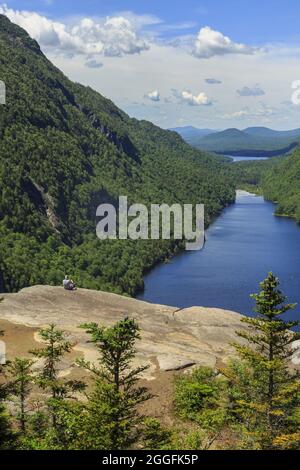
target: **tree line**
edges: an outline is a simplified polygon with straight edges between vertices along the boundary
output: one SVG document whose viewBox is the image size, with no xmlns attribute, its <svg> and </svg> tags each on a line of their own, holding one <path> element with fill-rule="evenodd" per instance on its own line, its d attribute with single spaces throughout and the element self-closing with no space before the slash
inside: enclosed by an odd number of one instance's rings
<svg viewBox="0 0 300 470">
<path fill-rule="evenodd" d="M 65 274 L 71 273 L 81 287 L 134 295 L 143 288 L 143 274 L 157 263 L 168 258 L 181 248 L 174 240 L 157 242 L 139 240 L 133 243 L 129 240 L 101 241 L 96 238 L 96 208 L 103 203 L 117 204 L 119 196 L 127 196 L 129 204 L 142 203 L 148 206 L 153 203 L 205 204 L 207 225 L 227 205 L 234 201 L 235 193 L 232 178 L 223 174 L 218 159 L 190 147 L 176 133 L 164 130 L 148 122 L 132 119 L 109 100 L 90 88 L 72 82 L 47 60 L 36 42 L 23 30 L 1 15 L 0 20 L 0 77 L 7 85 L 6 105 L 1 107 L 0 120 L 0 292 L 18 292 L 21 288 L 37 284 L 59 285 Z"/>
<path fill-rule="evenodd" d="M 54 325 L 41 329 L 39 333 L 43 346 L 31 351 L 32 359 L 16 358 L 1 367 L 0 408 L 0 449 L 43 450 L 124 450 L 130 449 L 171 450 L 248 449 L 255 450 L 286 449 L 291 450 L 298 449 L 300 444 L 300 373 L 291 367 L 292 343 L 300 336 L 294 329 L 300 325 L 300 321 L 285 320 L 284 314 L 296 305 L 288 303 L 279 288 L 279 281 L 271 272 L 261 284 L 260 292 L 252 296 L 256 302 L 256 317 L 245 317 L 241 320 L 244 327 L 236 333 L 239 340 L 234 345 L 235 353 L 222 368 L 197 367 L 188 373 L 178 375 L 174 378 L 173 403 L 175 425 L 170 428 L 152 417 L 141 414 L 139 406 L 153 398 L 146 387 L 140 385 L 141 374 L 147 369 L 147 365 L 133 366 L 136 350 L 136 343 L 140 338 L 140 329 L 134 320 L 127 317 L 110 327 L 93 324 L 80 325 L 89 335 L 100 355 L 97 365 L 80 359 L 76 364 L 88 373 L 88 380 L 67 380 L 59 376 L 59 366 L 65 355 L 71 353 L 72 347 L 65 334 Z M 41 361 L 42 367 L 35 367 L 35 360 Z"/>
</svg>

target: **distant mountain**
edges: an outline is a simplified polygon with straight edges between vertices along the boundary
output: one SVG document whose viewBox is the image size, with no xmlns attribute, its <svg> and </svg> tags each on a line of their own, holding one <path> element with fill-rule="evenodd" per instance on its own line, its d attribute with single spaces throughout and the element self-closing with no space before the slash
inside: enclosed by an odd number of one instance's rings
<svg viewBox="0 0 300 470">
<path fill-rule="evenodd" d="M 286 137 L 292 137 L 292 138 L 296 137 L 296 138 L 300 136 L 300 128 L 294 129 L 295 130 L 279 131 L 275 130 L 265 127 L 249 127 L 245 129 L 242 131 L 253 136 L 268 137 L 279 137 L 277 138 Z"/>
<path fill-rule="evenodd" d="M 187 126 L 183 127 L 177 127 L 169 129 L 170 130 L 176 132 L 187 142 L 192 145 L 193 145 L 195 141 L 196 143 L 198 139 L 210 134 L 217 132 L 217 130 L 207 129 L 206 128 L 202 129 L 197 128 L 192 126 Z"/>
<path fill-rule="evenodd" d="M 12 23 L 4 16 L 0 14 L 0 79 L 6 83 L 6 105 L 0 105 L 0 291 L 12 292 L 33 284 L 60 284 L 65 274 L 70 274 L 81 287 L 133 294 L 143 287 L 143 273 L 159 261 L 164 260 L 180 248 L 175 240 L 99 240 L 96 236 L 96 209 L 99 204 L 110 202 L 117 207 L 119 194 L 128 196 L 129 203 L 142 202 L 149 205 L 153 202 L 205 204 L 206 223 L 210 222 L 235 196 L 234 183 L 221 175 L 223 166 L 218 159 L 197 150 L 186 144 L 178 134 L 161 129 L 149 122 L 132 119 L 110 101 L 91 89 L 72 82 L 45 57 L 38 44 L 22 29 Z"/>
<path fill-rule="evenodd" d="M 297 146 L 300 141 L 300 129 L 285 131 L 278 131 L 263 127 L 250 127 L 243 130 L 239 130 L 235 128 L 228 129 L 224 131 L 211 133 L 193 139 L 193 141 L 189 138 L 185 138 L 186 141 L 199 149 L 224 154 L 238 155 L 269 156 L 287 153 Z"/>
</svg>

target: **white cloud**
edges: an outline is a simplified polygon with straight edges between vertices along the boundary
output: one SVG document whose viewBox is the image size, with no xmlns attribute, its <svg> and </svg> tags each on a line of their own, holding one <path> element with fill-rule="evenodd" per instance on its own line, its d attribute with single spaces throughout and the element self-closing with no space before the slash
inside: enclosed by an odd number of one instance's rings
<svg viewBox="0 0 300 470">
<path fill-rule="evenodd" d="M 265 95 L 265 92 L 258 84 L 253 87 L 249 88 L 251 87 L 244 86 L 243 88 L 237 90 L 237 94 L 242 97 L 254 97 L 261 96 Z"/>
<path fill-rule="evenodd" d="M 235 111 L 237 112 L 228 113 L 222 116 L 222 118 L 227 120 L 240 118 L 245 117 L 250 115 L 249 110 L 248 110 L 244 109 L 246 110 Z"/>
<path fill-rule="evenodd" d="M 228 37 L 224 35 L 220 32 L 214 30 L 208 26 L 202 28 L 199 32 L 194 45 L 193 55 L 199 58 L 203 58 L 208 59 L 215 56 L 222 56 L 228 54 L 253 54 L 257 49 L 247 45 L 239 43 L 236 43 Z"/>
<path fill-rule="evenodd" d="M 128 10 L 122 10 L 124 11 L 119 11 L 114 15 L 127 18 L 130 22 L 137 30 L 139 30 L 144 27 L 148 27 L 153 26 L 160 25 L 164 22 L 162 20 L 156 16 L 151 14 L 137 14 L 132 11 Z"/>
<path fill-rule="evenodd" d="M 276 108 L 262 102 L 260 102 L 257 108 L 251 109 L 248 107 L 246 107 L 241 110 L 223 115 L 222 118 L 225 119 L 232 120 L 230 119 L 245 118 L 249 118 L 257 120 L 258 119 L 267 119 L 271 117 L 276 116 L 279 112 L 280 114 L 280 110 Z"/>
<path fill-rule="evenodd" d="M 222 81 L 214 78 L 209 78 L 205 79 L 205 82 L 208 84 L 213 85 L 222 84 Z"/>
<path fill-rule="evenodd" d="M 145 95 L 145 97 L 151 100 L 151 101 L 158 102 L 160 101 L 160 94 L 158 90 L 154 90 L 150 92 Z"/>
<path fill-rule="evenodd" d="M 274 106 L 272 106 L 263 102 L 259 102 L 259 107 L 255 110 L 254 115 L 256 117 L 269 117 L 274 116 L 278 114 L 281 114 L 281 110 Z"/>
<path fill-rule="evenodd" d="M 125 11 L 112 13 L 113 19 L 122 17 L 129 21 L 130 28 L 146 48 L 152 45 L 146 54 L 125 53 L 121 42 L 115 50 L 126 58 L 118 60 L 107 55 L 111 49 L 107 46 L 117 38 L 99 37 L 98 25 L 101 31 L 106 30 L 106 19 L 92 18 L 91 29 L 81 23 L 82 18 L 72 17 L 55 21 L 40 14 L 26 13 L 8 9 L 12 20 L 20 24 L 42 43 L 42 48 L 52 62 L 73 80 L 90 86 L 111 99 L 119 106 L 138 119 L 147 119 L 165 127 L 174 127 L 179 119 L 184 119 L 186 125 L 215 128 L 261 125 L 269 119 L 274 128 L 293 128 L 300 118 L 300 106 L 281 104 L 291 99 L 291 82 L 299 78 L 299 43 L 269 44 L 266 49 L 242 48 L 242 54 L 232 53 L 225 55 L 224 47 L 221 52 L 210 45 L 205 57 L 215 55 L 212 59 L 199 63 L 191 53 L 197 35 L 180 35 L 181 40 L 175 48 L 170 42 L 174 32 L 160 36 L 154 35 L 155 31 L 165 26 L 159 19 L 148 15 L 135 15 Z M 244 108 L 244 100 L 235 92 L 246 84 L 250 87 L 257 82 L 266 93 L 264 107 L 257 99 L 248 100 L 247 105 L 252 102 L 251 109 Z M 150 92 L 157 90 L 160 94 L 160 102 L 156 103 L 142 100 L 146 90 Z M 206 102 L 203 98 L 196 100 L 191 97 L 197 96 L 199 91 L 204 91 L 214 106 L 195 105 L 195 101 Z M 85 65 L 92 60 L 105 65 L 101 70 Z M 210 85 L 205 81 L 210 78 L 222 81 L 222 85 Z M 166 114 L 167 120 L 158 112 L 158 108 Z M 170 89 L 177 89 L 177 94 L 170 95 Z M 123 29 L 120 24 L 114 24 L 112 28 Z M 182 96 L 182 89 L 188 93 L 185 100 Z M 94 53 L 95 47 L 91 47 L 96 45 L 100 52 Z M 76 33 L 73 27 L 78 27 L 80 31 Z M 213 89 L 213 96 L 209 93 L 209 89 Z M 133 46 L 126 50 L 135 50 Z"/>
<path fill-rule="evenodd" d="M 88 59 L 85 63 L 85 66 L 91 68 L 98 69 L 103 67 L 103 63 L 99 61 L 95 60 L 97 59 L 90 58 L 92 59 Z"/>
<path fill-rule="evenodd" d="M 83 18 L 77 24 L 71 25 L 67 25 L 61 22 L 54 21 L 34 12 L 13 10 L 4 4 L 0 8 L 0 13 L 6 15 L 10 20 L 23 28 L 35 39 L 39 42 L 42 47 L 49 49 L 55 49 L 61 52 L 70 52 L 84 54 L 102 54 L 106 56 L 120 57 L 129 54 L 135 54 L 143 51 L 149 49 L 149 44 L 142 38 L 138 34 L 132 22 L 127 18 L 120 16 L 111 17 L 101 21 L 96 21 L 91 18 Z"/>
<path fill-rule="evenodd" d="M 189 91 L 185 90 L 180 93 L 180 97 L 182 101 L 187 103 L 192 106 L 203 106 L 211 105 L 212 103 L 204 92 L 203 92 L 198 93 L 200 94 L 194 95 Z"/>
<path fill-rule="evenodd" d="M 227 127 L 245 127 L 265 124 L 267 118 L 271 120 L 271 128 L 293 128 L 300 117 L 300 106 L 290 106 L 287 110 L 282 108 L 281 101 L 290 99 L 291 92 L 290 83 L 299 76 L 299 57 L 287 60 L 284 56 L 270 60 L 269 55 L 263 54 L 222 56 L 205 62 L 202 66 L 185 50 L 154 43 L 146 54 L 126 56 L 122 61 L 107 57 L 101 72 L 84 66 L 86 57 L 75 57 L 71 60 L 52 54 L 47 56 L 73 80 L 90 86 L 111 99 L 120 107 L 133 116 L 139 119 L 146 119 L 164 127 L 175 127 L 179 118 L 183 118 L 186 125 L 221 129 Z M 267 92 L 264 102 L 271 107 L 278 108 L 280 112 L 271 115 L 272 109 L 260 109 L 260 102 L 254 98 L 246 116 L 244 102 L 241 106 L 241 99 L 235 91 L 241 87 L 241 78 L 243 84 L 259 84 Z M 203 90 L 212 102 L 214 106 L 191 106 L 179 96 L 183 90 L 191 91 L 194 96 Z M 159 89 L 161 99 L 159 103 L 148 101 L 153 106 L 147 106 L 146 100 L 141 100 L 145 93 Z M 223 81 L 223 85 L 209 86 L 215 92 L 210 94 L 204 80 L 210 76 Z M 155 104 L 167 114 L 167 120 L 163 120 Z M 227 120 L 222 116 L 243 110 L 238 115 L 232 116 Z M 289 115 L 289 121 L 283 123 L 283 115 Z M 176 92 L 169 93 L 173 88 Z"/>
</svg>

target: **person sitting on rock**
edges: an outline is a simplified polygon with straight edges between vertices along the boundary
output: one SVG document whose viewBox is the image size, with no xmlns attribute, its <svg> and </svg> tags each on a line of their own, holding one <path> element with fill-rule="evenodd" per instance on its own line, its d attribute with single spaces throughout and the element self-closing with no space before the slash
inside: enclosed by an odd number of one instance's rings
<svg viewBox="0 0 300 470">
<path fill-rule="evenodd" d="M 69 279 L 68 275 L 66 275 L 64 280 L 63 281 L 63 286 L 65 290 L 76 290 L 76 287 L 74 281 Z"/>
</svg>

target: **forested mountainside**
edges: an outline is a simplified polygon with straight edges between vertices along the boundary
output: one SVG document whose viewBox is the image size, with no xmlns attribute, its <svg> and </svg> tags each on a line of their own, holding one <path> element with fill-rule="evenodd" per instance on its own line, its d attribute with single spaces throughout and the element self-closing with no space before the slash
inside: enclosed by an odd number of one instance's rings
<svg viewBox="0 0 300 470">
<path fill-rule="evenodd" d="M 196 148 L 206 151 L 211 151 L 223 154 L 239 155 L 246 156 L 275 156 L 290 152 L 300 143 L 300 129 L 296 129 L 291 131 L 276 131 L 262 127 L 254 127 L 243 130 L 239 130 L 234 128 L 225 130 L 220 132 L 209 133 L 202 136 L 195 133 L 186 135 L 181 134 L 185 140 Z"/>
<path fill-rule="evenodd" d="M 236 188 L 239 189 L 249 190 L 250 192 L 255 193 L 263 194 L 263 188 L 265 179 L 267 174 L 280 164 L 282 160 L 287 157 L 275 157 L 264 160 L 256 160 L 244 161 L 236 162 L 228 166 L 228 170 L 232 176 L 235 180 Z"/>
<path fill-rule="evenodd" d="M 291 155 L 271 158 L 264 161 L 244 161 L 227 166 L 229 172 L 235 180 L 236 187 L 252 191 L 256 191 L 264 195 L 265 199 L 269 200 L 277 204 L 275 214 L 295 218 L 298 223 L 300 223 L 300 146 L 298 146 Z"/>
<path fill-rule="evenodd" d="M 263 188 L 265 197 L 268 199 L 278 203 L 276 211 L 276 215 L 283 215 L 295 218 L 299 224 L 300 222 L 300 147 L 298 147 L 292 155 L 283 159 L 267 173 L 263 181 Z"/>
<path fill-rule="evenodd" d="M 39 283 L 58 284 L 65 273 L 71 274 L 82 287 L 109 290 L 122 293 L 134 294 L 143 284 L 142 273 L 180 248 L 174 241 L 155 242 L 147 241 L 100 241 L 95 237 L 96 207 L 103 202 L 116 202 L 119 195 L 128 195 L 129 202 L 160 203 L 205 203 L 207 224 L 226 205 L 234 200 L 234 184 L 231 176 L 222 174 L 222 165 L 217 159 L 190 147 L 176 133 L 162 130 L 149 122 L 133 120 L 110 101 L 91 89 L 71 82 L 43 55 L 36 41 L 32 40 L 24 30 L 11 23 L 5 16 L 0 15 L 0 79 L 6 83 L 6 105 L 0 105 L 0 291 L 16 291 L 25 286 Z"/>
</svg>

